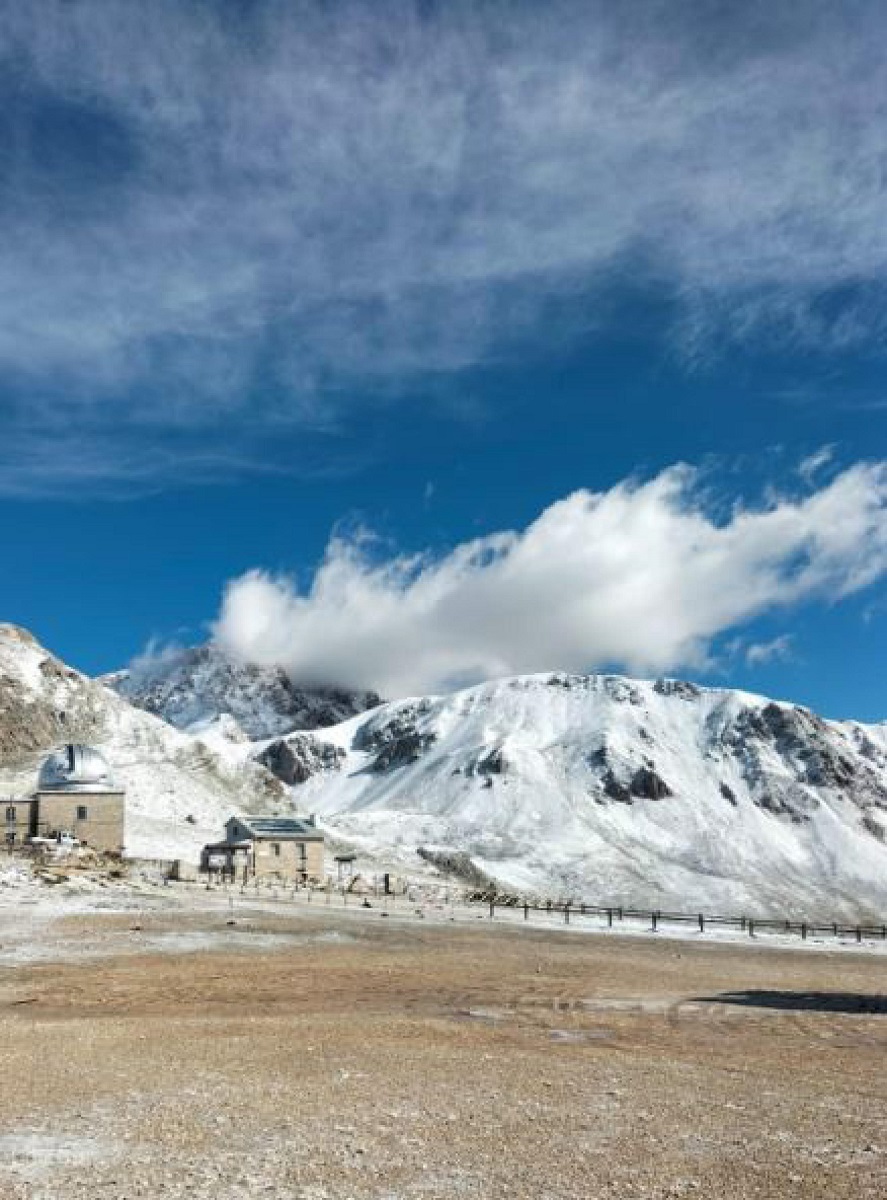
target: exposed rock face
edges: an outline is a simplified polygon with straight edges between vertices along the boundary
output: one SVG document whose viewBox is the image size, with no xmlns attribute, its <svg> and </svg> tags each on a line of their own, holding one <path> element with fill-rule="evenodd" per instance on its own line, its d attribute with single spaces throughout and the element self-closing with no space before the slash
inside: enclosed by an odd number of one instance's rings
<svg viewBox="0 0 887 1200">
<path fill-rule="evenodd" d="M 876 806 L 887 803 L 883 770 L 874 765 L 881 755 L 871 738 L 860 739 L 868 749 L 868 755 L 859 753 L 855 739 L 838 733 L 834 725 L 803 708 L 771 703 L 758 708 L 749 708 L 741 712 L 723 734 L 722 744 L 736 759 L 757 804 L 765 811 L 798 822 L 806 821 L 817 804 L 816 789 L 827 789 L 843 793 L 856 804 L 865 802 Z"/>
<path fill-rule="evenodd" d="M 376 772 L 384 772 L 394 768 L 408 765 L 417 761 L 436 740 L 434 734 L 426 734 L 410 733 L 391 741 L 381 747 L 372 765 L 372 770 Z"/>
<path fill-rule="evenodd" d="M 106 726 L 105 690 L 98 684 L 70 668 L 45 650 L 29 632 L 7 623 L 0 626 L 0 764 L 28 766 L 44 752 L 65 741 L 88 743 L 102 738 Z"/>
<path fill-rule="evenodd" d="M 646 765 L 639 768 L 632 777 L 630 788 L 632 796 L 642 799 L 655 800 L 663 799 L 673 794 L 672 790 L 668 785 L 652 767 Z"/>
<path fill-rule="evenodd" d="M 382 703 L 376 693 L 333 688 L 301 687 L 293 683 L 282 669 L 259 667 L 234 661 L 213 645 L 206 646 L 168 652 L 131 670 L 108 675 L 105 681 L 133 704 L 160 717 L 179 728 L 194 732 L 223 714 L 229 713 L 254 741 L 298 730 L 309 730 L 334 725 Z"/>
<path fill-rule="evenodd" d="M 289 786 L 301 784 L 321 772 L 340 769 L 346 756 L 345 751 L 338 746 L 320 740 L 309 734 L 297 734 L 273 742 L 255 756 L 256 760 L 268 768 L 278 779 Z"/>
<path fill-rule="evenodd" d="M 393 706 L 393 711 L 383 710 L 379 720 L 371 718 L 360 726 L 353 743 L 356 750 L 376 754 L 370 769 L 379 773 L 416 762 L 434 744 L 437 735 L 432 731 L 422 731 L 420 727 L 422 718 L 431 710 L 430 700 Z"/>
<path fill-rule="evenodd" d="M 632 793 L 629 785 L 619 780 L 612 769 L 607 769 L 601 777 L 601 785 L 606 796 L 619 803 L 630 804 L 632 800 Z"/>
<path fill-rule="evenodd" d="M 604 796 L 621 804 L 630 804 L 635 800 L 660 800 L 673 795 L 673 790 L 648 760 L 635 767 L 623 756 L 615 754 L 604 744 L 587 757 L 587 763 L 597 777 Z M 642 727 L 638 732 L 640 736 L 639 741 L 649 745 L 653 740 L 650 734 Z"/>
<path fill-rule="evenodd" d="M 874 812 L 870 811 L 866 811 L 863 816 L 863 827 L 874 837 L 883 843 L 887 839 L 887 814 Z"/>
<path fill-rule="evenodd" d="M 698 700 L 702 692 L 698 686 L 690 682 L 676 679 L 659 679 L 654 684 L 654 691 L 659 695 L 678 698 L 692 702 Z"/>
<path fill-rule="evenodd" d="M 486 753 L 479 756 L 475 766 L 475 773 L 481 776 L 503 775 L 507 772 L 508 762 L 505 750 L 502 746 L 496 746 Z"/>
<path fill-rule="evenodd" d="M 729 785 L 722 781 L 720 782 L 719 787 L 720 793 L 729 803 L 735 807 L 737 803 L 735 792 L 733 790 Z"/>
</svg>

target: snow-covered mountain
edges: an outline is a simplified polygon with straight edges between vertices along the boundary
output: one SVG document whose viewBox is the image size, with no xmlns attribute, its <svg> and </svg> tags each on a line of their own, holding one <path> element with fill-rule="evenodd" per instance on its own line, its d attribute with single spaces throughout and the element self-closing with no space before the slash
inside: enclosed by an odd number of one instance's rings
<svg viewBox="0 0 887 1200">
<path fill-rule="evenodd" d="M 752 914 L 887 915 L 887 726 L 825 721 L 803 708 L 735 691 L 703 689 L 676 681 L 640 682 L 618 677 L 554 674 L 512 678 L 444 696 L 392 702 L 331 729 L 264 743 L 257 753 L 289 782 L 302 808 L 318 812 L 326 824 L 368 856 L 396 854 L 409 866 L 420 846 L 467 853 L 479 869 L 514 889 L 594 901 Z"/>
<path fill-rule="evenodd" d="M 887 726 L 823 720 L 807 709 L 736 691 L 707 689 L 675 681 L 640 682 L 613 676 L 537 675 L 507 679 L 454 693 L 387 703 L 321 729 L 292 729 L 306 711 L 312 723 L 323 718 L 319 709 L 299 707 L 301 692 L 271 673 L 235 668 L 199 651 L 160 681 L 154 700 L 200 737 L 134 707 L 115 691 L 72 670 L 16 627 L 0 625 L 0 794 L 30 788 L 42 753 L 63 740 L 87 740 L 102 748 L 129 792 L 127 841 L 133 854 L 193 854 L 233 810 L 316 812 L 333 842 L 355 848 L 365 869 L 425 870 L 416 850 L 437 852 L 469 878 L 493 877 L 508 889 L 579 900 L 737 913 L 874 919 L 887 916 Z"/>
<path fill-rule="evenodd" d="M 30 633 L 13 625 L 0 625 L 0 796 L 24 795 L 33 790 L 38 766 L 48 750 L 66 741 L 85 741 L 102 749 L 127 793 L 126 847 L 129 854 L 147 857 L 194 856 L 200 844 L 220 836 L 224 821 L 235 811 L 268 812 L 291 806 L 284 788 L 273 774 L 247 757 L 237 763 L 215 752 L 198 738 L 186 735 L 160 719 L 133 707 L 112 690 L 70 668 L 39 644 Z"/>
<path fill-rule="evenodd" d="M 132 704 L 156 715 L 178 728 L 197 734 L 226 714 L 233 718 L 238 728 L 250 739 L 268 738 L 296 729 L 314 729 L 332 725 L 378 705 L 382 701 L 376 693 L 332 688 L 308 688 L 295 686 L 283 670 L 235 662 L 214 644 L 198 647 L 167 651 L 133 669 L 116 672 L 102 680 Z M 237 733 L 228 721 L 228 730 L 236 739 Z"/>
</svg>

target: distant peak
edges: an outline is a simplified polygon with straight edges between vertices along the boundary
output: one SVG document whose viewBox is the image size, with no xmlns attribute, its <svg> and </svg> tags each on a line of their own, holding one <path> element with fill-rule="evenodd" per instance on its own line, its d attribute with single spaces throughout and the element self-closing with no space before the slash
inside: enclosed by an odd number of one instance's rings
<svg viewBox="0 0 887 1200">
<path fill-rule="evenodd" d="M 17 641 L 27 645 L 39 648 L 40 644 L 34 635 L 28 630 L 23 627 L 10 623 L 4 623 L 0 622 L 0 638 L 10 641 Z"/>
</svg>

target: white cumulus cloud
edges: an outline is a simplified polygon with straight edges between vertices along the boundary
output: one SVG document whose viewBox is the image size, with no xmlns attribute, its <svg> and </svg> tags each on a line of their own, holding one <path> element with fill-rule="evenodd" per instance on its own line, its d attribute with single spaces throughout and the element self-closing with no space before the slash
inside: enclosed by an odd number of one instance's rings
<svg viewBox="0 0 887 1200">
<path fill-rule="evenodd" d="M 333 537 L 309 587 L 302 591 L 293 580 L 254 570 L 228 584 L 213 634 L 221 646 L 237 657 L 263 665 L 280 665 L 299 681 L 373 687 L 390 696 L 440 689 L 487 677 L 552 669 L 583 671 L 609 665 L 644 674 L 705 665 L 714 638 L 740 628 L 761 614 L 814 599 L 830 602 L 865 588 L 887 573 L 887 463 L 846 468 L 826 486 L 802 496 L 771 496 L 757 508 L 735 504 L 726 519 L 713 515 L 693 468 L 675 465 L 647 482 L 626 481 L 605 492 L 578 491 L 550 506 L 524 531 L 504 531 L 459 545 L 441 557 L 397 555 L 380 560 L 368 535 Z"/>
</svg>

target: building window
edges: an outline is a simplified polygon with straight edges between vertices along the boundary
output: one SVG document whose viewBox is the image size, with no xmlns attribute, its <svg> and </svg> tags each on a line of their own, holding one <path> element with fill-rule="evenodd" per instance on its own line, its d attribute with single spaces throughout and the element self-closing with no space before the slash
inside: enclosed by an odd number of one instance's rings
<svg viewBox="0 0 887 1200">
<path fill-rule="evenodd" d="M 275 857 L 279 857 L 281 854 L 281 847 L 279 843 L 272 843 L 271 849 L 272 853 Z"/>
<path fill-rule="evenodd" d="M 79 821 L 84 821 L 88 819 L 88 810 L 86 806 L 78 806 L 76 812 L 76 819 Z"/>
<path fill-rule="evenodd" d="M 11 830 L 6 832 L 6 840 L 7 844 L 11 846 L 15 844 L 16 840 L 16 832 Z"/>
<path fill-rule="evenodd" d="M 16 806 L 8 806 L 6 809 L 6 821 L 13 824 L 16 820 Z"/>
</svg>

